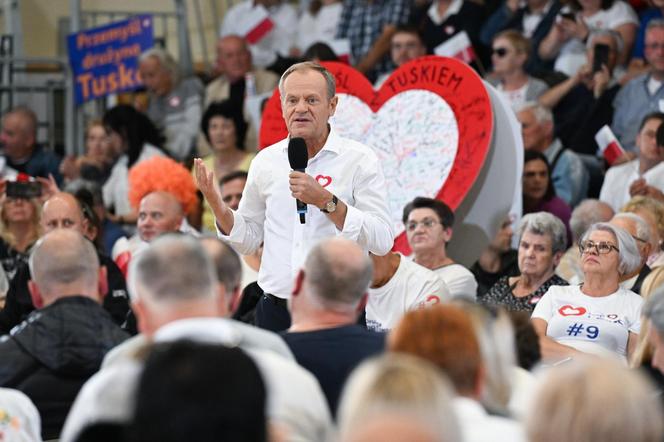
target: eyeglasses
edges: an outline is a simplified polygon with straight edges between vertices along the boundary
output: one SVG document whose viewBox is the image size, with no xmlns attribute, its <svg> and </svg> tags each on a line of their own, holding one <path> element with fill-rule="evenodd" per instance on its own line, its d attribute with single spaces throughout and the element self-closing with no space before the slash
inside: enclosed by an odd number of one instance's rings
<svg viewBox="0 0 664 442">
<path fill-rule="evenodd" d="M 407 223 L 406 222 L 406 227 L 407 231 L 412 231 L 416 230 L 419 225 L 421 225 L 425 228 L 427 229 L 431 228 L 435 225 L 437 224 L 441 224 L 442 225 L 440 222 L 430 218 L 426 218 L 419 222 L 415 221 L 411 221 Z"/>
<path fill-rule="evenodd" d="M 635 241 L 639 242 L 644 243 L 644 244 L 648 242 L 648 241 L 642 238 L 638 237 L 634 235 L 630 235 Z"/>
<path fill-rule="evenodd" d="M 614 250 L 618 252 L 619 250 L 616 246 L 608 242 L 603 241 L 596 243 L 590 240 L 586 240 L 579 243 L 579 249 L 581 253 L 590 253 L 593 249 L 598 254 L 607 254 Z"/>
<path fill-rule="evenodd" d="M 507 48 L 503 47 L 492 48 L 492 54 L 495 55 L 500 58 L 504 57 L 509 51 Z"/>
</svg>

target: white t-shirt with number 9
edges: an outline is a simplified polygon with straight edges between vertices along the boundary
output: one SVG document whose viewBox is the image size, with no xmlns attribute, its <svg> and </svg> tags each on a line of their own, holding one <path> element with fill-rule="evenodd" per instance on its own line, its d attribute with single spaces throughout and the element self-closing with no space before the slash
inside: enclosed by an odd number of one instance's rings
<svg viewBox="0 0 664 442">
<path fill-rule="evenodd" d="M 633 292 L 622 288 L 607 296 L 595 297 L 585 295 L 578 286 L 552 286 L 537 304 L 531 317 L 547 321 L 547 336 L 562 344 L 570 346 L 584 352 L 599 354 L 614 353 L 622 358 L 626 357 L 629 332 L 640 333 L 640 316 L 643 299 Z"/>
</svg>

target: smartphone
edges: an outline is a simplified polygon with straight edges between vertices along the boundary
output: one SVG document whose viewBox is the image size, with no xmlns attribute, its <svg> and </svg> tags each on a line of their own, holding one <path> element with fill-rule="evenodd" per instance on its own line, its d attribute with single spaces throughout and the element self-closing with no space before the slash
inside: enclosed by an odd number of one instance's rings
<svg viewBox="0 0 664 442">
<path fill-rule="evenodd" d="M 22 198 L 27 199 L 31 198 L 40 197 L 42 193 L 41 183 L 34 181 L 21 182 L 17 181 L 10 181 L 6 183 L 6 188 L 5 192 L 7 197 L 14 198 Z"/>
<path fill-rule="evenodd" d="M 571 12 L 563 12 L 559 14 L 563 19 L 571 20 L 572 21 L 576 21 L 576 18 L 575 13 Z"/>
<path fill-rule="evenodd" d="M 602 66 L 608 64 L 608 60 L 610 48 L 608 44 L 597 43 L 599 44 L 594 45 L 594 51 L 592 68 L 592 72 L 594 73 L 602 70 Z"/>
</svg>

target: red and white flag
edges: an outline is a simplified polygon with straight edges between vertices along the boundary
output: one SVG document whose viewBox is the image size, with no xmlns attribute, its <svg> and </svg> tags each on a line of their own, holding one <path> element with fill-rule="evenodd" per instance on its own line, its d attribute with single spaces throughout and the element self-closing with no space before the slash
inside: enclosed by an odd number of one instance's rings
<svg viewBox="0 0 664 442">
<path fill-rule="evenodd" d="M 263 5 L 254 6 L 249 13 L 243 16 L 238 26 L 238 33 L 246 39 L 249 44 L 256 44 L 268 33 L 274 28 L 274 23 L 269 17 L 267 9 Z"/>
<path fill-rule="evenodd" d="M 472 44 L 466 31 L 461 31 L 451 38 L 442 43 L 434 49 L 434 54 L 436 55 L 454 58 L 458 59 L 468 64 L 477 58 L 472 45 Z"/>
<path fill-rule="evenodd" d="M 595 139 L 599 147 L 600 151 L 610 166 L 613 165 L 615 161 L 625 153 L 617 138 L 608 125 L 604 125 L 595 135 Z"/>
<path fill-rule="evenodd" d="M 335 39 L 328 42 L 328 44 L 337 56 L 339 59 L 339 61 L 350 64 L 350 52 L 351 48 L 349 39 Z"/>
</svg>

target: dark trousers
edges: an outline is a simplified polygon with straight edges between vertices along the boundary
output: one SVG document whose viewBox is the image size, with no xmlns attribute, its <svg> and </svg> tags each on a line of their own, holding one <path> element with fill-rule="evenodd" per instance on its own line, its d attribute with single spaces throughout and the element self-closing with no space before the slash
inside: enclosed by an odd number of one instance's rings
<svg viewBox="0 0 664 442">
<path fill-rule="evenodd" d="M 255 318 L 255 325 L 261 328 L 276 332 L 287 330 L 291 324 L 291 318 L 285 301 L 267 294 L 264 294 L 260 299 L 256 307 Z"/>
</svg>

